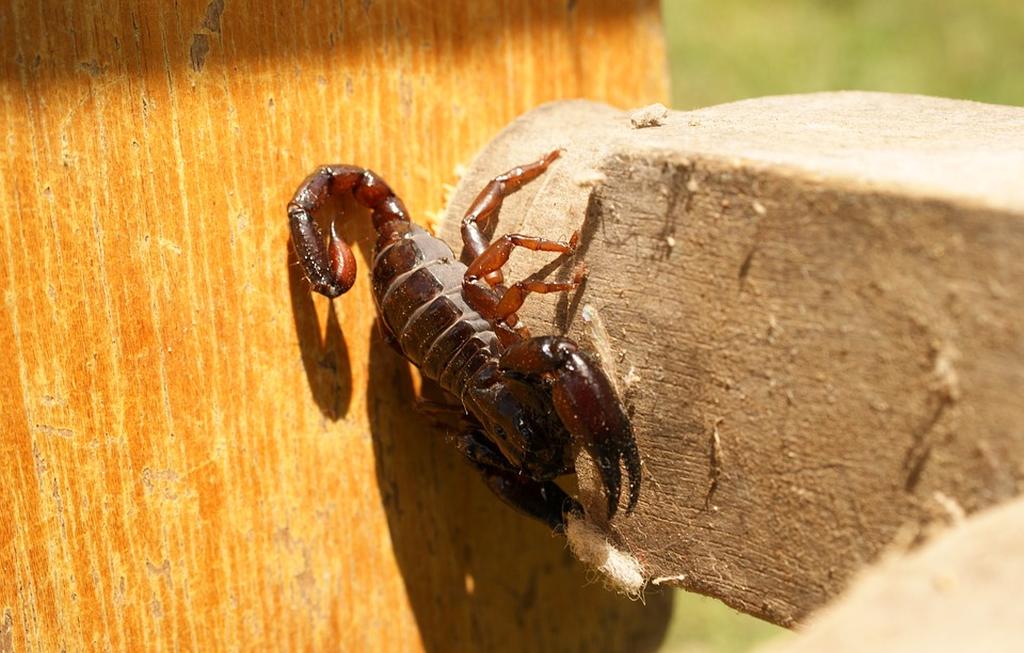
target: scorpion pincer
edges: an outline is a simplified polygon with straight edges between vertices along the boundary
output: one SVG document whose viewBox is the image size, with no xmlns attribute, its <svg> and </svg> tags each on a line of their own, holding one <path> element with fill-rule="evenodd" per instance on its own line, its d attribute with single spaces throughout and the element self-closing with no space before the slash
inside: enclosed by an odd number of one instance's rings
<svg viewBox="0 0 1024 653">
<path fill-rule="evenodd" d="M 515 168 L 492 179 L 467 210 L 462 223 L 462 236 L 470 264 L 461 263 L 446 243 L 409 221 L 405 206 L 380 177 L 368 169 L 347 165 L 324 165 L 303 181 L 287 208 L 295 251 L 313 290 L 332 299 L 346 292 L 355 282 L 355 260 L 350 248 L 333 229 L 326 243 L 313 218 L 328 196 L 350 192 L 356 201 L 369 209 L 377 237 L 372 266 L 372 288 L 383 334 L 409 360 L 461 402 L 467 429 L 453 439 L 498 497 L 559 531 L 565 528 L 567 514 L 582 510 L 555 482 L 554 478 L 574 471 L 573 447 L 584 446 L 595 462 L 606 490 L 608 519 L 616 513 L 621 493 L 623 466 L 628 476 L 627 513 L 633 511 L 639 497 L 641 464 L 630 422 L 606 374 L 590 355 L 564 336 L 531 337 L 516 315 L 528 294 L 571 291 L 583 280 L 580 272 L 571 282 L 555 283 L 526 279 L 506 287 L 501 269 L 515 248 L 571 254 L 576 251 L 578 231 L 567 243 L 513 233 L 488 242 L 481 229 L 498 214 L 504 198 L 541 174 L 561 154 L 557 149 L 535 162 Z"/>
</svg>

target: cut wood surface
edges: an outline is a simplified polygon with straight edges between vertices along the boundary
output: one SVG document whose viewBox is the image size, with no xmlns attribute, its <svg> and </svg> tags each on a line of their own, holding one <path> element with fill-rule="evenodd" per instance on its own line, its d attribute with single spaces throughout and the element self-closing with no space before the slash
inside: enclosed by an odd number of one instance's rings
<svg viewBox="0 0 1024 653">
<path fill-rule="evenodd" d="M 919 550 L 907 556 L 892 555 L 857 578 L 847 593 L 821 614 L 814 617 L 800 637 L 767 648 L 763 653 L 861 653 L 869 651 L 898 651 L 902 653 L 959 653 L 963 651 L 982 651 L 986 653 L 1016 653 L 1021 650 L 1024 633 L 1024 614 L 1019 595 L 1024 581 L 1024 560 L 1020 555 L 1024 538 L 1024 501 L 1017 499 L 958 523 Z"/>
<path fill-rule="evenodd" d="M 585 286 L 567 297 L 532 297 L 521 314 L 535 333 L 566 331 L 598 353 L 615 377 L 632 414 L 645 469 L 638 511 L 609 525 L 613 541 L 638 559 L 650 580 L 697 590 L 776 623 L 793 624 L 840 592 L 854 572 L 900 537 L 918 535 L 961 511 L 970 513 L 1018 494 L 1024 475 L 1024 184 L 1024 109 L 912 96 L 863 93 L 837 93 L 757 99 L 685 113 L 648 111 L 633 116 L 597 103 L 573 102 L 544 106 L 517 120 L 481 153 L 459 185 L 443 232 L 455 239 L 461 213 L 489 177 L 558 145 L 566 151 L 545 176 L 507 200 L 495 231 L 564 238 L 581 229 L 580 258 L 590 270 Z M 601 488 L 581 456 L 581 491 L 595 521 L 602 512 Z M 515 254 L 507 278 L 522 279 L 550 261 L 536 254 Z M 544 271 L 566 279 L 574 264 L 555 264 Z"/>
<path fill-rule="evenodd" d="M 361 210 L 340 226 L 363 266 L 354 292 L 332 303 L 311 295 L 291 256 L 284 207 L 299 183 L 317 164 L 347 162 L 372 167 L 393 185 L 421 224 L 445 206 L 444 183 L 512 118 L 540 102 L 586 95 L 626 107 L 666 99 L 664 55 L 657 1 L 455 1 L 436 6 L 416 0 L 282 3 L 227 0 L 134 4 L 10 0 L 0 13 L 0 651 L 161 650 L 225 651 L 238 650 L 639 650 L 658 640 L 667 618 L 668 596 L 650 597 L 646 608 L 605 592 L 546 530 L 502 506 L 441 436 L 410 411 L 416 382 L 407 365 L 375 337 L 365 261 L 372 243 L 368 216 Z"/>
</svg>

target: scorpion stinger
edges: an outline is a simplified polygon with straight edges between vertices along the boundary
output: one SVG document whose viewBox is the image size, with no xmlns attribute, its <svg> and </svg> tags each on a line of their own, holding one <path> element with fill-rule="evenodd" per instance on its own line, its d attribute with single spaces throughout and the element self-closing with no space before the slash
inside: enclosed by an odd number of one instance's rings
<svg viewBox="0 0 1024 653">
<path fill-rule="evenodd" d="M 466 413 L 466 432 L 455 439 L 456 445 L 481 474 L 489 488 L 507 502 L 557 530 L 564 530 L 567 514 L 581 509 L 553 480 L 573 470 L 573 445 L 585 446 L 597 463 L 608 495 L 608 516 L 615 514 L 621 490 L 623 466 L 629 476 L 627 513 L 636 506 L 640 485 L 640 460 L 627 417 L 599 365 L 566 338 L 530 338 L 516 315 L 528 294 L 569 291 L 582 283 L 582 266 L 570 282 L 556 283 L 528 279 L 505 288 L 501 269 L 515 247 L 565 254 L 575 253 L 578 233 L 565 242 L 518 234 L 502 236 L 490 244 L 481 232 L 481 224 L 497 216 L 504 197 L 541 175 L 560 153 L 557 149 L 532 163 L 515 168 L 494 178 L 472 203 L 463 221 L 462 234 L 466 250 L 473 260 L 468 267 L 458 260 L 448 245 L 409 221 L 404 206 L 383 180 L 365 168 L 343 165 L 321 167 L 304 181 L 288 206 L 294 248 L 313 290 L 332 298 L 344 293 L 354 284 L 355 263 L 348 245 L 333 230 L 327 246 L 312 217 L 330 195 L 348 192 L 370 210 L 377 235 L 371 272 L 373 293 L 384 335 L 429 378 L 460 400 Z"/>
<path fill-rule="evenodd" d="M 324 238 L 316 224 L 313 215 L 330 196 L 350 191 L 359 203 L 371 209 L 374 226 L 379 229 L 388 221 L 408 222 L 406 209 L 383 180 L 373 172 L 364 168 L 347 165 L 330 165 L 321 167 L 302 182 L 287 208 L 294 247 L 305 274 L 316 292 L 332 298 L 347 292 L 355 282 L 356 264 L 350 246 L 339 237 L 332 222 L 329 243 L 325 249 Z"/>
</svg>

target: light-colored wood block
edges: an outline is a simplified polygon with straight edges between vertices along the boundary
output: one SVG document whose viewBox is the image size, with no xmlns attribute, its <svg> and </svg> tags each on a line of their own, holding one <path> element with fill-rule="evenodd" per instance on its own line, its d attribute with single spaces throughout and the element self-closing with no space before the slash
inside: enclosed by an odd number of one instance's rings
<svg viewBox="0 0 1024 653">
<path fill-rule="evenodd" d="M 456 239 L 460 214 L 488 178 L 559 145 L 566 151 L 546 175 L 507 200 L 495 230 L 566 239 L 575 228 L 583 234 L 578 258 L 590 268 L 586 285 L 577 294 L 531 298 L 521 314 L 535 333 L 565 331 L 600 354 L 617 380 L 631 412 L 645 466 L 639 510 L 609 525 L 614 542 L 637 557 L 649 578 L 719 597 L 739 609 L 788 626 L 827 602 L 901 533 L 918 533 L 956 509 L 969 513 L 1019 494 L 1024 473 L 1024 109 L 922 97 L 864 93 L 830 93 L 751 100 L 684 113 L 670 111 L 660 125 L 636 128 L 626 113 L 592 102 L 548 104 L 515 121 L 481 153 L 459 185 L 444 232 Z M 600 520 L 604 499 L 583 455 L 581 491 L 593 518 Z M 522 279 L 549 261 L 535 254 L 515 254 L 507 278 Z M 574 266 L 566 263 L 551 276 L 568 278 Z"/>
<path fill-rule="evenodd" d="M 898 651 L 905 653 L 954 653 L 966 650 L 1012 653 L 1021 649 L 1022 616 L 1019 594 L 1024 578 L 1024 563 L 1019 556 L 1024 535 L 1024 501 L 1017 499 L 962 521 L 910 555 L 892 555 L 858 577 L 847 592 L 826 610 L 813 618 L 798 638 L 765 649 L 779 653 Z"/>
</svg>

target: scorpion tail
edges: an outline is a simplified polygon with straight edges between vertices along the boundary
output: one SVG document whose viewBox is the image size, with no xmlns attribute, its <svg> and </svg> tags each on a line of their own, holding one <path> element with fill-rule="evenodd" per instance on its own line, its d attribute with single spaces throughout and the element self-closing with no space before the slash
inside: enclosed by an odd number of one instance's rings
<svg viewBox="0 0 1024 653">
<path fill-rule="evenodd" d="M 332 222 L 331 233 L 327 245 L 313 215 L 329 197 L 350 191 L 356 201 L 370 209 L 375 229 L 380 232 L 387 223 L 396 220 L 408 222 L 406 209 L 401 201 L 378 175 L 368 169 L 347 165 L 321 166 L 302 182 L 287 208 L 293 243 L 300 264 L 314 291 L 332 298 L 347 292 L 355 282 L 356 264 L 350 246 L 338 236 Z"/>
</svg>

